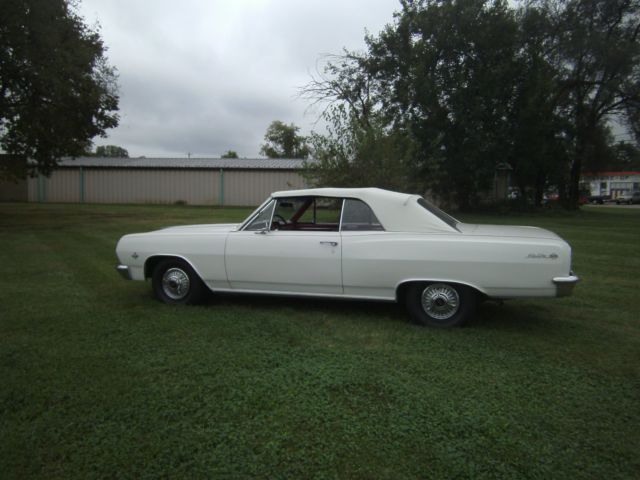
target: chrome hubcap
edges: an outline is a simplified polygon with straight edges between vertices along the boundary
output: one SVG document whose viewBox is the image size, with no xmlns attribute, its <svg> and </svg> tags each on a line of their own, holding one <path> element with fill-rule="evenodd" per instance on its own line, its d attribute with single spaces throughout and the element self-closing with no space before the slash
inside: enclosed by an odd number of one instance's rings
<svg viewBox="0 0 640 480">
<path fill-rule="evenodd" d="M 431 317 L 438 320 L 445 320 L 450 318 L 457 313 L 460 303 L 457 291 L 451 286 L 444 284 L 431 284 L 424 289 L 421 295 L 421 302 L 423 310 Z"/>
<path fill-rule="evenodd" d="M 164 274 L 162 278 L 162 285 L 163 291 L 167 296 L 173 300 L 181 300 L 189 293 L 190 282 L 188 274 L 180 268 L 169 268 Z"/>
</svg>

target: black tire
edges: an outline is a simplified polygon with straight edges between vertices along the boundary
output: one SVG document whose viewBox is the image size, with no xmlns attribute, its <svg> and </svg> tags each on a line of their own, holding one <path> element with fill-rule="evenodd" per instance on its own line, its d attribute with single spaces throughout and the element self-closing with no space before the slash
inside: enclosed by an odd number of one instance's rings
<svg viewBox="0 0 640 480">
<path fill-rule="evenodd" d="M 152 280 L 152 288 L 157 299 L 168 304 L 196 304 L 203 300 L 208 289 L 189 264 L 182 260 L 178 259 L 167 259 L 158 263 L 153 271 Z"/>
<path fill-rule="evenodd" d="M 474 315 L 478 301 L 478 293 L 473 289 L 463 285 L 443 283 L 416 283 L 409 286 L 406 291 L 405 300 L 406 307 L 414 322 L 421 325 L 443 328 L 461 326 Z M 423 293 L 426 299 L 423 305 Z"/>
</svg>

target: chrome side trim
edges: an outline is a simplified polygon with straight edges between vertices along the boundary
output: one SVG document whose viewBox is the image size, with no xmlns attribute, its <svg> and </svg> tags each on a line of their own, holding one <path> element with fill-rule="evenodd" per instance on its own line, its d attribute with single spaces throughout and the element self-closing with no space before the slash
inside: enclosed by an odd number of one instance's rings
<svg viewBox="0 0 640 480">
<path fill-rule="evenodd" d="M 325 298 L 351 300 L 366 300 L 386 302 L 396 302 L 396 297 L 357 295 L 334 294 L 320 293 L 294 292 L 292 291 L 276 291 L 249 289 L 228 288 L 212 287 L 207 284 L 208 288 L 214 292 L 218 292 L 236 294 L 253 294 L 263 296 L 295 297 L 310 298 Z"/>
<path fill-rule="evenodd" d="M 151 255 L 144 260 L 143 269 L 146 273 L 147 266 L 147 262 L 152 259 L 159 257 L 173 258 L 177 258 L 187 263 L 194 271 L 199 277 L 202 281 L 206 283 L 203 277 L 200 272 L 190 260 L 184 256 L 177 254 L 173 254 L 162 253 L 156 254 Z M 152 277 L 153 272 L 148 272 L 151 274 L 147 277 L 145 273 L 145 280 Z M 225 249 L 226 247 L 226 241 L 225 243 Z"/>
<path fill-rule="evenodd" d="M 556 277 L 551 281 L 556 285 L 557 289 L 557 297 L 571 296 L 574 286 L 581 280 L 576 276 L 572 274 L 566 277 Z"/>
<path fill-rule="evenodd" d="M 474 289 L 484 295 L 490 297 L 484 289 L 484 288 L 478 286 L 467 282 L 458 280 L 442 278 L 426 278 L 423 277 L 419 278 L 407 278 L 402 280 L 395 285 L 394 289 L 396 293 L 396 300 L 398 297 L 398 292 L 400 287 L 408 283 L 435 283 L 456 284 L 463 285 Z"/>
<path fill-rule="evenodd" d="M 120 275 L 124 278 L 128 280 L 132 279 L 130 271 L 128 266 L 124 265 L 118 265 L 117 264 L 116 269 Z"/>
</svg>

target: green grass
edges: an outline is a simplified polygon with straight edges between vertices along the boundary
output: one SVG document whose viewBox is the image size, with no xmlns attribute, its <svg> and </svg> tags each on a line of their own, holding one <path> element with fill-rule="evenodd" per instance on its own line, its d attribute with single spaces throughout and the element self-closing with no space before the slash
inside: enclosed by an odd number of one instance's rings
<svg viewBox="0 0 640 480">
<path fill-rule="evenodd" d="M 401 307 L 392 304 L 223 296 L 202 306 L 181 308 L 162 305 L 152 298 L 149 284 L 123 281 L 115 272 L 114 244 L 122 234 L 175 224 L 237 221 L 250 210 L 187 207 L 0 204 L 0 478 L 15 478 L 390 478 L 468 478 L 605 479 L 640 478 L 640 209 L 588 208 L 578 214 L 528 217 L 466 216 L 462 220 L 539 225 L 556 231 L 574 246 L 574 269 L 584 279 L 571 298 L 484 304 L 469 327 L 444 331 L 413 326 Z"/>
</svg>

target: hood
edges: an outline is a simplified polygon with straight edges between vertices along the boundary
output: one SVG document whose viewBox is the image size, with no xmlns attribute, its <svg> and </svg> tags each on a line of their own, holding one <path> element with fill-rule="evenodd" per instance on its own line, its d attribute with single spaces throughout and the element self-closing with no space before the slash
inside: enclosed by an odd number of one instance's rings
<svg viewBox="0 0 640 480">
<path fill-rule="evenodd" d="M 169 227 L 158 230 L 152 233 L 169 233 L 173 234 L 178 233 L 196 234 L 203 233 L 221 233 L 234 230 L 239 224 L 202 224 L 200 225 L 190 225 Z"/>
<path fill-rule="evenodd" d="M 548 230 L 536 227 L 524 226 L 494 225 L 470 224 L 459 223 L 457 227 L 464 235 L 475 236 L 510 237 L 549 239 L 560 239 L 558 235 Z"/>
</svg>

